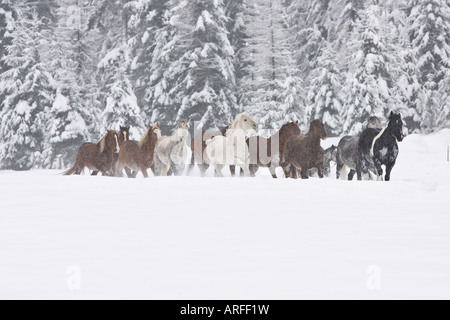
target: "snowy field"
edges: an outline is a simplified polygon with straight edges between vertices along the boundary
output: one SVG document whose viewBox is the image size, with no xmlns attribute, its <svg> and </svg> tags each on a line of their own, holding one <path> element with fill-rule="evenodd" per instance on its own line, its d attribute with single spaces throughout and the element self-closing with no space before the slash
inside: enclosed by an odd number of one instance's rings
<svg viewBox="0 0 450 320">
<path fill-rule="evenodd" d="M 333 176 L 325 180 L 311 179 L 307 181 L 273 180 L 265 168 L 255 179 L 233 178 L 218 179 L 193 177 L 140 179 L 135 180 L 85 176 L 64 177 L 53 171 L 17 172 L 0 172 L 0 299 L 30 298 L 85 299 L 107 298 L 168 299 L 314 299 L 318 298 L 355 299 L 450 299 L 450 163 L 446 162 L 447 147 L 450 143 L 450 129 L 428 136 L 410 135 L 400 145 L 400 155 L 390 183 L 336 181 Z M 337 140 L 330 139 L 322 145 L 328 146 Z"/>
</svg>

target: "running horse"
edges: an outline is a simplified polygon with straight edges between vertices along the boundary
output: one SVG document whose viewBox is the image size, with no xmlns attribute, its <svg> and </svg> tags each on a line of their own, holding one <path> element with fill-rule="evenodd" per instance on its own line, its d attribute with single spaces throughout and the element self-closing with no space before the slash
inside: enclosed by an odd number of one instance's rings
<svg viewBox="0 0 450 320">
<path fill-rule="evenodd" d="M 360 180 L 363 173 L 366 179 L 369 174 L 369 168 L 371 164 L 375 167 L 378 181 L 390 181 L 391 177 L 391 172 L 396 162 L 399 153 L 398 142 L 402 142 L 405 137 L 403 133 L 403 123 L 401 115 L 393 112 L 391 112 L 387 127 L 381 130 L 377 129 L 366 129 L 361 135 L 358 146 L 360 156 L 359 158 L 360 162 L 358 166 L 358 180 Z M 385 165 L 386 169 L 385 177 L 383 179 L 383 172 L 382 165 Z"/>
<path fill-rule="evenodd" d="M 97 143 L 86 143 L 81 146 L 77 154 L 76 161 L 73 167 L 62 174 L 67 176 L 75 174 L 76 175 L 80 175 L 83 171 L 85 167 L 92 171 L 94 176 L 101 172 L 103 176 L 113 175 L 114 169 L 114 154 L 120 151 L 119 140 L 117 132 L 114 130 L 109 130 L 103 138 Z"/>
<path fill-rule="evenodd" d="M 205 162 L 203 157 L 205 150 L 207 146 L 206 141 L 215 137 L 216 136 L 225 136 L 227 131 L 230 126 L 226 126 L 220 130 L 213 130 L 203 131 L 196 136 L 191 142 L 191 149 L 192 151 L 191 162 L 188 166 L 187 176 L 191 173 L 196 163 L 200 171 L 201 177 L 205 176 L 208 169 L 209 169 L 210 165 Z M 234 165 L 230 165 L 230 172 L 232 176 L 235 176 L 236 170 Z"/>
<path fill-rule="evenodd" d="M 273 178 L 277 179 L 276 168 L 280 166 L 284 152 L 285 145 L 287 141 L 291 136 L 301 134 L 298 122 L 291 122 L 283 125 L 279 131 L 271 137 L 267 138 L 256 136 L 247 139 L 247 143 L 249 147 L 250 157 L 250 172 L 253 177 L 259 169 L 259 167 L 268 167 Z"/>
<path fill-rule="evenodd" d="M 291 136 L 286 143 L 284 154 L 284 160 L 282 166 L 286 177 L 296 179 L 298 178 L 298 174 L 297 170 L 301 168 L 301 179 L 309 179 L 308 172 L 309 169 L 317 168 L 320 179 L 324 177 L 324 150 L 321 146 L 320 139 L 325 140 L 327 137 L 323 123 L 319 120 L 313 120 L 310 124 L 309 132 L 305 135 L 302 134 Z"/>
<path fill-rule="evenodd" d="M 117 165 L 115 172 L 116 177 L 123 177 L 123 169 L 126 169 L 127 176 L 135 179 L 140 170 L 146 179 L 149 177 L 147 169 L 150 168 L 155 176 L 154 152 L 156 144 L 159 138 L 161 138 L 161 131 L 158 123 L 155 124 L 151 124 L 139 142 L 131 140 L 124 142 L 119 154 Z"/>
<path fill-rule="evenodd" d="M 222 170 L 224 166 L 239 166 L 243 169 L 245 177 L 250 177 L 250 172 L 249 168 L 250 160 L 248 146 L 246 142 L 246 133 L 251 130 L 258 130 L 258 125 L 246 112 L 238 115 L 224 136 L 216 136 L 206 142 L 206 148 L 204 154 L 205 163 L 215 167 L 215 177 L 223 177 Z"/>
</svg>

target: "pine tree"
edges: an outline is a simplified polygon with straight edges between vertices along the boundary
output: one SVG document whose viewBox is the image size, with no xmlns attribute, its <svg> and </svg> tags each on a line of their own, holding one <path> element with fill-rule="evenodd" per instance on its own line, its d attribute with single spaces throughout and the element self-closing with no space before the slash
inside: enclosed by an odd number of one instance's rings
<svg viewBox="0 0 450 320">
<path fill-rule="evenodd" d="M 7 51 L 7 47 L 11 44 L 11 34 L 14 29 L 15 21 L 17 18 L 17 13 L 9 0 L 0 3 L 0 74 L 6 71 L 8 67 L 4 62 L 4 57 Z M 0 92 L 0 101 L 4 101 L 4 98 Z M 4 105 L 0 103 L 0 113 Z"/>
<path fill-rule="evenodd" d="M 56 96 L 49 111 L 46 127 L 46 143 L 44 155 L 44 167 L 49 168 L 59 168 L 61 162 L 65 167 L 74 161 L 79 146 L 86 141 L 91 141 L 91 137 L 97 137 L 101 135 L 98 125 L 98 106 L 89 95 L 89 81 L 84 77 L 93 71 L 89 72 L 84 68 L 87 57 L 84 42 L 83 24 L 87 22 L 81 19 L 81 12 L 77 11 L 72 12 L 70 5 L 64 4 L 58 10 L 58 25 L 53 32 L 51 44 L 48 49 L 47 65 L 57 83 L 58 88 Z M 73 0 L 72 4 L 77 4 L 78 0 Z"/>
<path fill-rule="evenodd" d="M 106 106 L 100 117 L 101 127 L 105 128 L 118 130 L 119 126 L 127 126 L 131 127 L 131 134 L 137 137 L 146 129 L 141 115 L 141 111 L 138 105 L 136 96 L 134 94 L 131 82 L 127 73 L 126 61 L 129 61 L 129 49 L 125 44 L 123 47 L 112 51 L 99 63 L 99 70 L 104 76 L 102 83 L 102 87 L 104 91 L 102 97 L 102 104 Z"/>
<path fill-rule="evenodd" d="M 188 13 L 185 25 L 189 26 L 187 34 L 190 34 L 185 41 L 186 51 L 180 60 L 182 65 L 189 66 L 187 70 L 180 69 L 177 85 L 174 89 L 176 100 L 182 103 L 176 119 L 187 119 L 192 123 L 198 120 L 205 128 L 212 127 L 219 127 L 227 125 L 238 111 L 235 92 L 235 72 L 233 62 L 234 51 L 229 41 L 226 26 L 227 20 L 224 11 L 222 0 L 213 1 L 205 0 L 194 0 L 189 2 L 187 9 Z"/>
<path fill-rule="evenodd" d="M 301 105 L 292 105 L 299 103 L 301 99 L 291 99 L 302 89 L 302 83 L 298 69 L 295 64 L 292 52 L 293 48 L 288 24 L 286 22 L 286 13 L 285 8 L 279 0 L 264 1 L 260 0 L 253 0 L 249 5 L 246 22 L 250 40 L 246 50 L 252 61 L 251 74 L 245 79 L 244 84 L 246 94 L 245 101 L 249 104 L 245 108 L 247 112 L 254 116 L 258 119 L 264 128 L 275 129 L 287 119 L 304 118 Z"/>
<path fill-rule="evenodd" d="M 247 27 L 245 21 L 245 14 L 247 10 L 247 6 L 244 0 L 224 0 L 225 8 L 226 8 L 225 13 L 228 20 L 227 27 L 230 43 L 234 50 L 234 64 L 236 83 L 236 93 L 238 104 L 247 103 L 243 99 L 245 95 L 243 81 L 250 75 L 252 66 L 251 60 L 246 49 L 249 38 Z"/>
<path fill-rule="evenodd" d="M 442 83 L 447 75 L 450 68 L 449 60 L 450 54 L 450 40 L 449 36 L 450 30 L 450 10 L 449 5 L 446 0 L 424 0 L 411 2 L 411 12 L 409 18 L 410 26 L 409 33 L 413 49 L 417 63 L 419 82 L 423 88 L 420 98 L 419 97 L 422 110 L 422 120 L 421 127 L 427 131 L 431 131 L 442 125 L 442 93 L 443 95 Z"/>
<path fill-rule="evenodd" d="M 175 122 L 179 108 L 175 103 L 171 91 L 176 81 L 173 72 L 176 61 L 181 57 L 182 53 L 178 48 L 179 40 L 177 22 L 180 11 L 185 5 L 178 6 L 179 1 L 173 1 L 160 0 L 158 1 L 146 1 L 144 6 L 140 3 L 130 3 L 130 7 L 135 7 L 131 20 L 135 25 L 136 35 L 129 41 L 134 57 L 132 68 L 133 77 L 138 98 L 143 108 L 143 112 L 149 121 L 159 121 L 163 131 L 171 130 Z"/>
<path fill-rule="evenodd" d="M 371 116 L 376 116 L 382 119 L 392 110 L 399 107 L 399 97 L 397 84 L 394 80 L 399 76 L 400 72 L 397 59 L 398 53 L 394 47 L 391 47 L 392 41 L 385 34 L 379 6 L 375 5 L 370 5 L 365 11 L 361 13 L 361 19 L 356 25 L 354 32 L 354 40 L 351 47 L 354 51 L 349 60 L 349 70 L 343 91 L 344 97 L 344 108 L 346 112 L 344 122 L 344 132 L 357 133 L 362 130 L 362 124 Z"/>
<path fill-rule="evenodd" d="M 309 89 L 308 98 L 310 104 L 308 108 L 308 114 L 310 119 L 321 119 L 325 126 L 327 134 L 338 136 L 342 133 L 342 129 L 340 115 L 342 108 L 342 103 L 340 93 L 342 80 L 341 73 L 339 69 L 336 54 L 331 45 L 327 45 L 321 52 L 317 62 L 317 67 L 312 73 L 311 85 Z"/>
<path fill-rule="evenodd" d="M 41 166 L 45 126 L 47 113 L 52 101 L 55 85 L 51 75 L 47 72 L 40 53 L 40 49 L 48 37 L 48 33 L 43 29 L 43 24 L 36 11 L 33 11 L 30 18 L 22 17 L 15 22 L 14 29 L 11 33 L 11 44 L 6 47 L 6 55 L 1 59 L 7 69 L 0 76 L 0 91 L 3 98 L 2 104 L 3 109 L 0 115 L 1 122 L 0 126 L 1 130 L 2 143 L 0 143 L 0 151 L 1 167 L 5 169 L 22 170 L 27 170 Z"/>
</svg>

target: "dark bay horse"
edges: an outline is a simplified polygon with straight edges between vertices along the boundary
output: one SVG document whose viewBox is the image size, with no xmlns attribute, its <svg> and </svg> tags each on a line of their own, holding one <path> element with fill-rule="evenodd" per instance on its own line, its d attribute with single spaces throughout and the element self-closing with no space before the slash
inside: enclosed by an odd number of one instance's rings
<svg viewBox="0 0 450 320">
<path fill-rule="evenodd" d="M 357 165 L 359 161 L 359 155 L 358 144 L 360 136 L 346 136 L 341 139 L 338 145 L 336 157 L 336 161 L 337 165 L 336 175 L 337 179 L 346 180 L 353 180 L 355 174 L 357 170 Z M 367 128 L 378 129 L 382 129 L 381 120 L 377 117 L 370 117 L 368 120 Z M 373 166 L 369 166 L 369 170 L 376 173 L 375 167 Z M 351 169 L 347 176 L 346 168 Z"/>
<path fill-rule="evenodd" d="M 97 175 L 100 171 L 104 176 L 108 175 L 112 175 L 114 171 L 113 167 L 114 163 L 114 153 L 119 152 L 120 148 L 119 144 L 119 140 L 117 132 L 113 130 L 109 130 L 105 136 L 97 143 L 86 143 L 81 146 L 78 152 L 74 166 L 62 175 L 74 175 L 72 174 L 80 175 L 86 167 L 93 172 L 92 175 Z"/>
<path fill-rule="evenodd" d="M 150 168 L 155 176 L 154 152 L 156 144 L 162 134 L 158 123 L 149 126 L 149 128 L 139 142 L 131 140 L 126 141 L 121 148 L 115 172 L 117 177 L 122 177 L 124 167 L 132 172 L 129 178 L 135 178 L 140 171 L 146 179 L 149 177 L 147 169 Z"/>
<path fill-rule="evenodd" d="M 285 145 L 287 141 L 291 136 L 301 134 L 298 121 L 288 123 L 282 126 L 280 130 L 274 135 L 268 138 L 257 136 L 247 139 L 247 145 L 249 146 L 250 158 L 250 171 L 252 176 L 254 176 L 260 167 L 268 167 L 273 178 L 277 179 L 276 168 L 279 167 L 282 162 L 282 158 L 284 154 Z M 275 149 L 271 150 L 273 146 Z"/>
<path fill-rule="evenodd" d="M 376 172 L 378 177 L 378 181 L 383 181 L 383 172 L 382 165 L 386 165 L 386 170 L 385 181 L 390 181 L 391 171 L 395 165 L 399 150 L 397 142 L 402 142 L 404 138 L 403 129 L 403 123 L 401 115 L 391 112 L 387 127 L 381 130 L 367 128 L 361 135 L 358 145 L 360 156 L 360 163 L 358 167 L 361 169 L 357 171 L 358 179 L 362 179 L 361 175 L 363 174 L 367 177 L 369 173 L 369 167 L 371 164 L 376 167 Z"/>
<path fill-rule="evenodd" d="M 297 170 L 301 168 L 301 179 L 308 179 L 308 170 L 314 168 L 318 169 L 319 178 L 324 178 L 324 150 L 320 144 L 320 139 L 325 140 L 327 137 L 323 123 L 319 120 L 311 120 L 309 132 L 306 135 L 302 134 L 291 136 L 286 143 L 285 147 L 283 164 L 282 165 L 286 177 L 296 179 L 298 178 L 298 174 Z"/>
</svg>

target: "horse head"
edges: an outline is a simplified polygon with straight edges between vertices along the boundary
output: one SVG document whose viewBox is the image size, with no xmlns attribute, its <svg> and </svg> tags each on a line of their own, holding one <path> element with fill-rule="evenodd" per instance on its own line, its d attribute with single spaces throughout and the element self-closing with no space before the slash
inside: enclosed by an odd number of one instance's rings
<svg viewBox="0 0 450 320">
<path fill-rule="evenodd" d="M 181 141 L 184 140 L 186 140 L 189 134 L 189 124 L 187 120 L 182 120 L 184 121 L 177 121 L 177 128 L 175 134 L 177 139 Z"/>
<path fill-rule="evenodd" d="M 243 113 L 238 115 L 233 123 L 230 127 L 230 130 L 234 130 L 239 129 L 244 131 L 245 132 L 252 130 L 258 130 L 258 125 L 255 120 L 253 120 L 247 113 Z"/>
<path fill-rule="evenodd" d="M 403 123 L 402 119 L 401 114 L 392 112 L 391 113 L 389 117 L 389 122 L 388 127 L 392 135 L 396 138 L 398 142 L 402 142 L 405 137 L 403 133 Z"/>
<path fill-rule="evenodd" d="M 315 119 L 316 120 L 312 120 L 310 124 L 310 133 L 317 137 L 320 137 L 320 139 L 325 140 L 327 139 L 327 135 L 326 133 L 324 124 L 319 120 Z"/>
<path fill-rule="evenodd" d="M 154 133 L 156 135 L 157 139 L 160 139 L 162 135 L 162 131 L 161 131 L 159 122 L 152 124 L 150 124 L 149 129 L 149 133 Z"/>
<path fill-rule="evenodd" d="M 119 139 L 119 144 L 122 145 L 125 141 L 129 141 L 129 135 L 130 127 L 126 127 L 120 126 L 120 129 L 119 134 L 120 132 Z"/>
<path fill-rule="evenodd" d="M 299 122 L 297 121 L 295 122 L 290 122 L 283 125 L 280 130 L 280 137 L 285 135 L 288 137 L 295 135 L 299 135 L 301 132 L 299 126 Z"/>
<path fill-rule="evenodd" d="M 374 116 L 371 116 L 370 118 L 369 116 L 367 128 L 378 129 L 383 129 L 381 121 L 378 117 Z"/>
<path fill-rule="evenodd" d="M 106 135 L 104 137 L 100 142 L 100 152 L 102 152 L 106 150 L 113 150 L 113 152 L 117 153 L 120 151 L 119 138 L 117 132 L 114 130 L 108 130 Z"/>
</svg>

